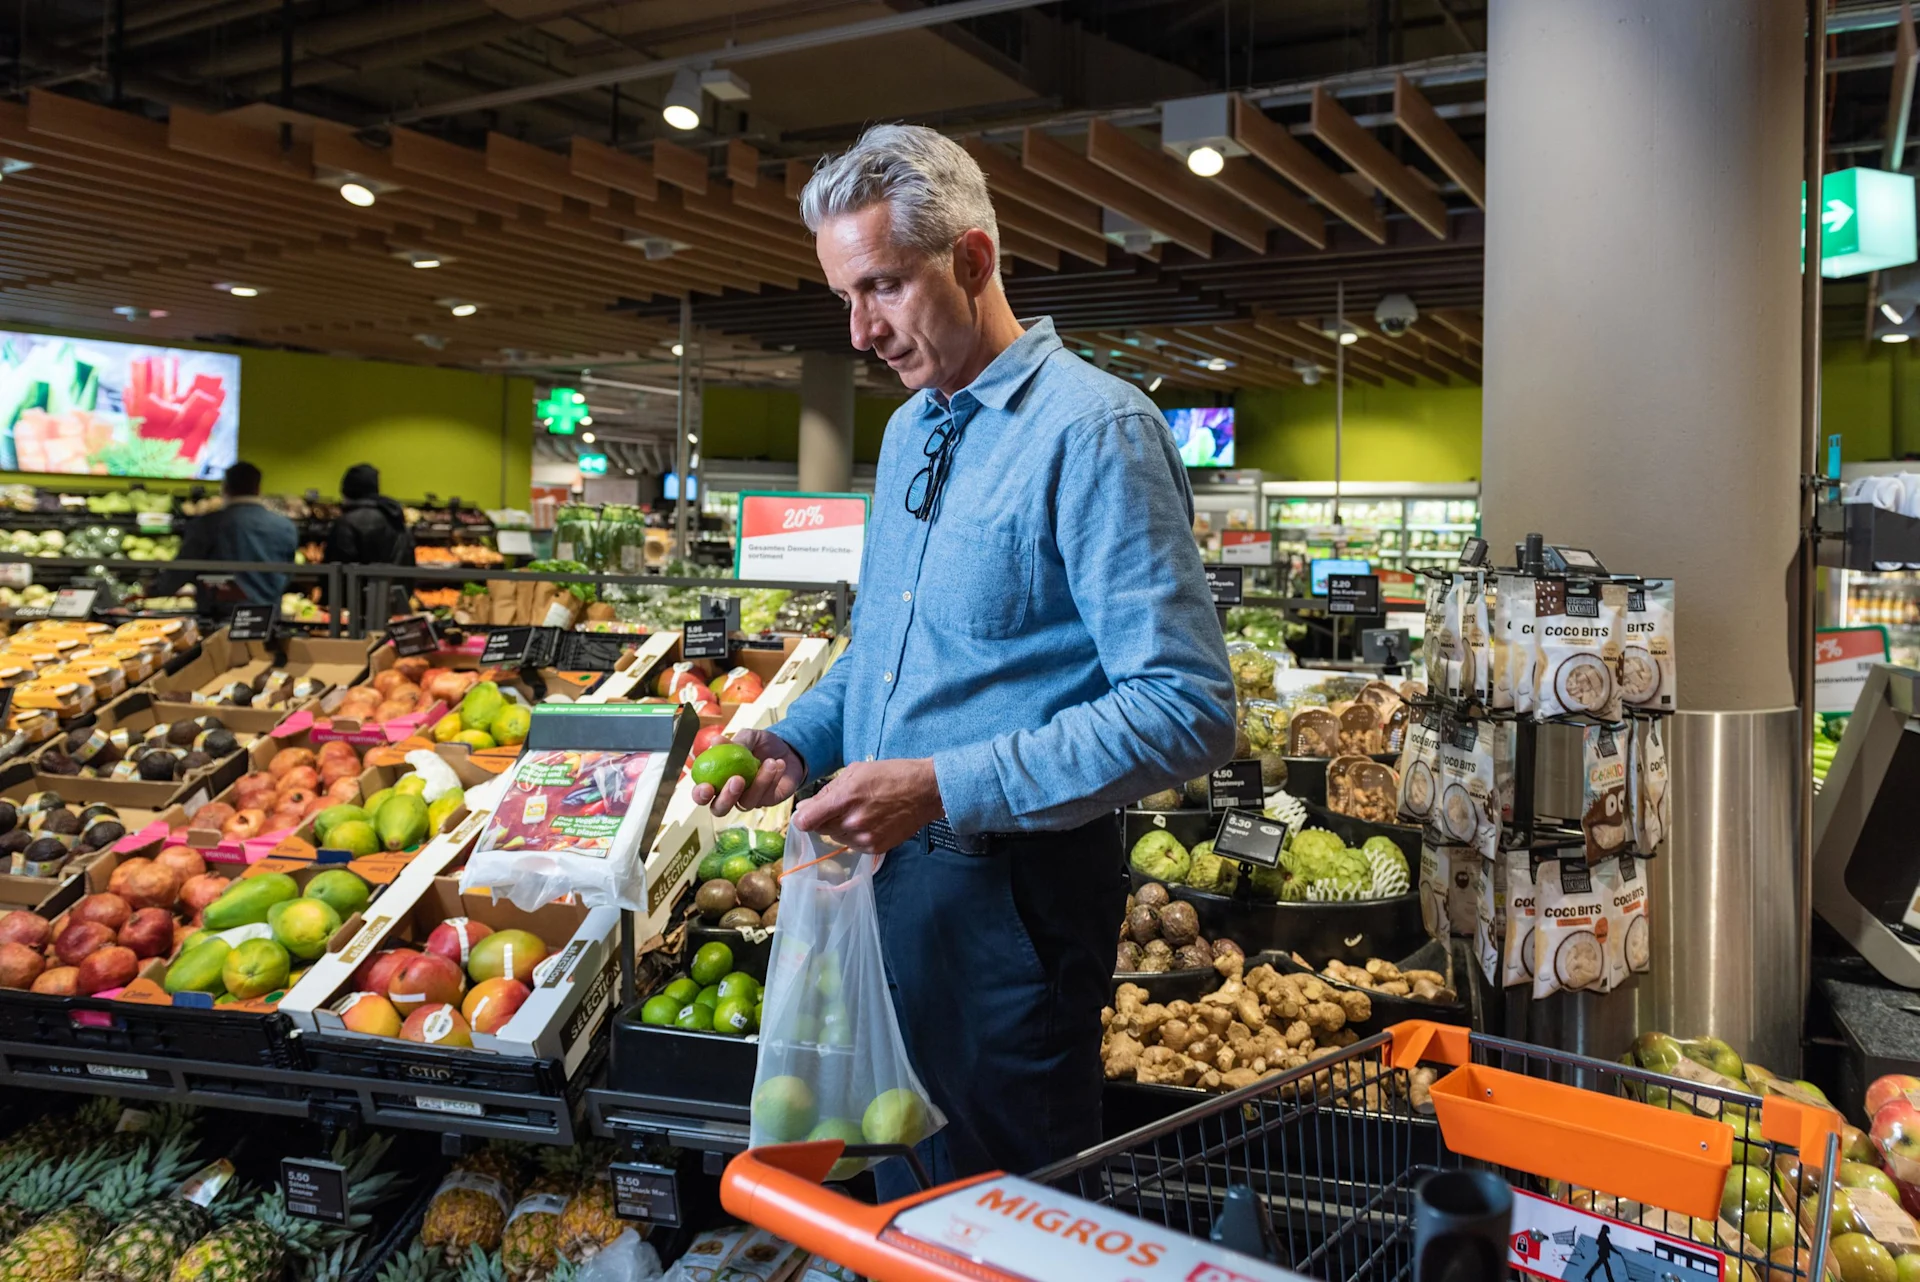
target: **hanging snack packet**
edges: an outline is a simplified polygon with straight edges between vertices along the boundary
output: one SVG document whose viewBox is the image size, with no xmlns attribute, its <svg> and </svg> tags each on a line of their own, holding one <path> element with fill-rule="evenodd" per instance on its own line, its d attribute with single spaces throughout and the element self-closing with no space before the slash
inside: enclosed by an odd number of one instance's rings
<svg viewBox="0 0 1920 1282">
<path fill-rule="evenodd" d="M 1307 708 L 1297 713 L 1288 725 L 1288 755 L 1299 757 L 1332 757 L 1340 754 L 1341 723 L 1339 717 L 1326 708 Z"/>
<path fill-rule="evenodd" d="M 1471 846 L 1485 858 L 1493 858 L 1497 850 L 1500 828 L 1499 806 L 1495 782 L 1492 723 L 1461 722 L 1452 726 L 1439 745 L 1441 793 L 1430 825 L 1443 841 Z"/>
<path fill-rule="evenodd" d="M 1609 930 L 1605 901 L 1584 858 L 1543 860 L 1536 871 L 1536 917 L 1533 995 L 1538 1000 L 1562 991 L 1605 991 L 1607 975 L 1606 940 Z"/>
<path fill-rule="evenodd" d="M 1425 608 L 1422 637 L 1421 660 L 1427 686 L 1437 691 L 1444 691 L 1446 601 L 1452 577 L 1444 573 L 1429 573 L 1425 580 Z"/>
<path fill-rule="evenodd" d="M 1458 699 L 1467 697 L 1463 679 L 1470 679 L 1470 653 L 1466 648 L 1465 617 L 1466 576 L 1455 573 L 1448 576 L 1441 631 L 1440 666 L 1437 672 L 1429 672 L 1430 681 L 1441 696 Z"/>
<path fill-rule="evenodd" d="M 1654 854 L 1670 830 L 1670 812 L 1669 763 L 1664 743 L 1665 719 L 1651 718 L 1640 724 L 1635 745 L 1631 807 L 1634 847 L 1643 854 Z"/>
<path fill-rule="evenodd" d="M 1582 808 L 1580 825 L 1585 838 L 1585 852 L 1590 863 L 1618 853 L 1626 847 L 1629 835 L 1628 760 L 1627 746 L 1632 729 L 1624 724 L 1616 726 L 1591 724 L 1582 727 Z"/>
<path fill-rule="evenodd" d="M 1617 607 L 1609 598 L 1611 585 L 1583 579 L 1540 579 L 1534 586 L 1542 658 L 1535 714 L 1542 719 L 1572 715 L 1612 722 L 1621 719 L 1620 695 L 1615 675 L 1620 647 L 1615 637 L 1626 596 L 1621 588 Z"/>
<path fill-rule="evenodd" d="M 1495 789 L 1501 823 L 1511 823 L 1514 813 L 1515 781 L 1515 768 L 1519 737 L 1512 721 L 1493 721 Z"/>
<path fill-rule="evenodd" d="M 1669 712 L 1675 708 L 1675 625 L 1673 583 L 1670 579 L 1627 588 L 1623 644 L 1619 664 L 1621 694 L 1625 703 L 1632 707 Z"/>
<path fill-rule="evenodd" d="M 1469 659 L 1468 668 L 1462 682 L 1466 697 L 1484 704 L 1491 698 L 1493 673 L 1489 592 L 1490 580 L 1484 573 L 1473 572 L 1463 575 L 1467 582 L 1467 597 L 1463 604 L 1463 625 L 1466 635 L 1466 651 Z"/>
<path fill-rule="evenodd" d="M 1385 751 L 1384 734 L 1381 728 L 1377 709 L 1371 704 L 1355 702 L 1339 713 L 1339 728 L 1338 747 L 1340 752 L 1368 755 Z"/>
<path fill-rule="evenodd" d="M 1451 936 L 1470 937 L 1476 934 L 1479 888 L 1477 853 L 1468 847 L 1423 841 L 1420 870 L 1420 895 L 1423 923 L 1430 938 L 1445 939 Z"/>
<path fill-rule="evenodd" d="M 1489 985 L 1500 985 L 1502 971 L 1502 951 L 1506 930 L 1507 902 L 1506 869 L 1503 861 L 1498 859 L 1481 859 L 1477 903 L 1475 941 L 1483 973 Z"/>
<path fill-rule="evenodd" d="M 1534 972 L 1535 948 L 1535 884 L 1530 851 L 1524 847 L 1499 852 L 1505 870 L 1505 936 L 1503 953 L 1502 986 L 1523 986 L 1531 984 Z"/>
<path fill-rule="evenodd" d="M 1527 576 L 1514 576 L 1513 599 L 1507 608 L 1510 650 L 1508 660 L 1514 712 L 1531 715 L 1537 709 L 1541 656 L 1536 597 L 1536 581 Z"/>
<path fill-rule="evenodd" d="M 1621 986 L 1631 974 L 1646 973 L 1650 968 L 1650 927 L 1647 908 L 1648 886 L 1640 861 L 1631 854 L 1622 854 L 1615 860 L 1605 861 L 1596 871 L 1607 898 L 1608 915 L 1609 991 Z"/>
<path fill-rule="evenodd" d="M 1488 707 L 1494 710 L 1510 710 L 1514 708 L 1514 637 L 1512 625 L 1513 609 L 1528 582 L 1516 575 L 1502 574 L 1494 578 L 1494 600 L 1490 626 L 1489 645 L 1491 674 Z"/>
<path fill-rule="evenodd" d="M 1398 764 L 1399 779 L 1398 813 L 1405 822 L 1424 825 L 1429 824 L 1440 789 L 1439 772 L 1439 745 L 1444 725 L 1443 715 L 1436 709 L 1424 714 L 1408 731 Z"/>
</svg>

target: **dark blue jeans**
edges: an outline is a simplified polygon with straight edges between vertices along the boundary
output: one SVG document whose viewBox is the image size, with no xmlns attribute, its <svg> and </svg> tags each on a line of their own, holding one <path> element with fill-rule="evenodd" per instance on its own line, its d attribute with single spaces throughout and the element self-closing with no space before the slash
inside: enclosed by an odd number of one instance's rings
<svg viewBox="0 0 1920 1282">
<path fill-rule="evenodd" d="M 1071 831 L 991 840 L 988 853 L 966 854 L 930 846 L 924 832 L 888 853 L 875 878 L 880 929 L 893 999 L 912 1064 L 948 1125 L 918 1148 L 936 1184 L 996 1169 L 1021 1175 L 1101 1141 L 1100 1009 L 1110 1000 L 1111 977 L 1126 893 L 1119 818 L 1113 815 Z M 915 1191 L 917 1184 L 905 1164 L 895 1159 L 875 1169 L 880 1197 L 889 1200 Z"/>
</svg>

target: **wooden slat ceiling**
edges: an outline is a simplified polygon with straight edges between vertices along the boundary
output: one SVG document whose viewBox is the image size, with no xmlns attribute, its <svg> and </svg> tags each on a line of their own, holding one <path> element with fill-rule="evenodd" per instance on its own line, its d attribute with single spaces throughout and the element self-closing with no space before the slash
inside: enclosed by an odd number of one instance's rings
<svg viewBox="0 0 1920 1282">
<path fill-rule="evenodd" d="M 794 198 L 810 167 L 802 160 L 769 160 L 737 137 L 710 154 L 658 139 L 643 157 L 581 136 L 551 148 L 495 133 L 473 148 L 400 126 L 373 133 L 251 108 L 214 115 L 176 105 L 165 123 L 38 89 L 23 103 L 0 103 L 0 155 L 20 166 L 0 186 L 0 319 L 94 330 L 117 328 L 116 306 L 166 312 L 124 327 L 129 337 L 209 339 L 476 367 L 547 367 L 654 359 L 676 337 L 680 298 L 690 298 L 711 358 L 845 347 L 844 316 L 825 286 Z M 1094 119 L 1079 137 L 1026 128 L 1015 144 L 966 138 L 997 200 L 1011 297 L 1020 315 L 1044 314 L 1114 368 L 1196 389 L 1300 384 L 1297 365 L 1333 363 L 1321 329 L 1339 284 L 1367 338 L 1347 351 L 1357 379 L 1478 381 L 1478 344 L 1436 317 L 1452 312 L 1468 324 L 1480 300 L 1483 172 L 1477 157 L 1408 80 L 1392 96 L 1398 135 L 1385 141 L 1320 90 L 1299 133 L 1243 100 L 1233 104 L 1238 155 L 1216 181 L 1193 176 L 1152 131 Z M 1382 293 L 1411 293 L 1425 314 L 1413 333 L 1391 343 L 1363 324 Z M 1107 210 L 1148 230 L 1127 249 L 1105 233 Z M 372 208 L 347 205 L 336 188 L 351 178 L 379 193 Z M 258 297 L 232 297 L 220 283 L 250 285 Z M 436 269 L 414 269 L 408 256 L 439 258 Z M 1404 155 L 1425 156 L 1435 173 L 1408 164 Z M 476 304 L 475 314 L 456 319 L 453 304 Z"/>
</svg>

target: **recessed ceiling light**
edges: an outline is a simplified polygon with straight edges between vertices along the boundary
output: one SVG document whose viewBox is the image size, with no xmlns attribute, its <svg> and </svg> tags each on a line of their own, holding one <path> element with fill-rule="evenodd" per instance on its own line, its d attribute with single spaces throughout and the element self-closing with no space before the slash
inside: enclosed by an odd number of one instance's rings
<svg viewBox="0 0 1920 1282">
<path fill-rule="evenodd" d="M 684 351 L 683 345 L 679 343 L 675 343 L 670 346 L 670 351 L 673 356 L 677 358 L 682 356 Z"/>
<path fill-rule="evenodd" d="M 1359 334 L 1351 328 L 1342 331 L 1339 336 L 1339 341 L 1341 345 L 1351 345 L 1357 342 L 1359 338 Z"/>
<path fill-rule="evenodd" d="M 1148 388 L 1149 392 L 1157 392 L 1164 382 L 1164 376 L 1156 374 L 1149 383 Z"/>
<path fill-rule="evenodd" d="M 1891 332 L 1881 336 L 1880 341 L 1887 343 L 1903 343 L 1910 341 L 1910 335 L 1899 332 Z"/>
<path fill-rule="evenodd" d="M 590 431 L 583 434 L 582 439 L 584 443 L 590 444 L 594 443 L 597 438 L 593 432 Z M 588 421 L 587 419 L 581 419 L 582 423 Z"/>
<path fill-rule="evenodd" d="M 261 287 L 241 283 L 229 282 L 219 282 L 214 285 L 215 289 L 227 293 L 233 297 L 250 298 L 258 296 L 262 291 Z"/>
<path fill-rule="evenodd" d="M 470 302 L 454 302 L 449 305 L 451 315 L 457 318 L 462 318 L 474 315 L 478 310 L 478 306 Z"/>
<path fill-rule="evenodd" d="M 417 269 L 433 269 L 441 266 L 441 260 L 433 257 L 417 257 L 411 260 L 411 266 Z"/>
<path fill-rule="evenodd" d="M 1187 164 L 1190 171 L 1198 176 L 1211 178 L 1221 173 L 1224 166 L 1224 158 L 1220 151 L 1210 146 L 1203 145 L 1193 149 L 1187 156 Z"/>
<path fill-rule="evenodd" d="M 1205 364 L 1209 370 L 1217 372 L 1223 371 L 1229 368 L 1229 362 L 1223 358 L 1219 357 L 1213 357 Z"/>
<path fill-rule="evenodd" d="M 347 202 L 358 207 L 369 207 L 376 203 L 376 194 L 367 186 L 358 182 L 347 182 L 340 185 L 339 193 Z"/>
</svg>

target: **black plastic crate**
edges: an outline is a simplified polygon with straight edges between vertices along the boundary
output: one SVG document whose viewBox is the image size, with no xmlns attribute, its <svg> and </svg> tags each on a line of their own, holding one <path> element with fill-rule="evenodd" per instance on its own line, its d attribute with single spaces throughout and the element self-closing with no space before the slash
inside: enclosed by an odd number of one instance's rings
<svg viewBox="0 0 1920 1282">
<path fill-rule="evenodd" d="M 0 992 L 0 1042 L 32 1050 L 56 1047 L 228 1065 L 296 1070 L 303 1066 L 291 1042 L 292 1022 L 276 1012 L 264 1013 L 122 1002 L 91 997 L 63 997 L 12 990 Z"/>
<path fill-rule="evenodd" d="M 642 1024 L 638 1005 L 620 1012 L 615 1018 L 608 1081 L 609 1089 L 643 1099 L 650 1106 L 668 1112 L 692 1114 L 727 1121 L 748 1122 L 758 1049 L 758 1038 L 750 1040 L 708 1032 Z"/>
<path fill-rule="evenodd" d="M 303 1031 L 297 1040 L 309 1071 L 368 1081 L 383 1081 L 415 1087 L 428 1094 L 435 1085 L 480 1091 L 564 1097 L 570 1092 L 567 1076 L 561 1060 L 529 1058 L 457 1048 L 441 1048 L 389 1038 L 367 1040 Z M 589 1076 L 583 1063 L 580 1079 Z"/>
</svg>

